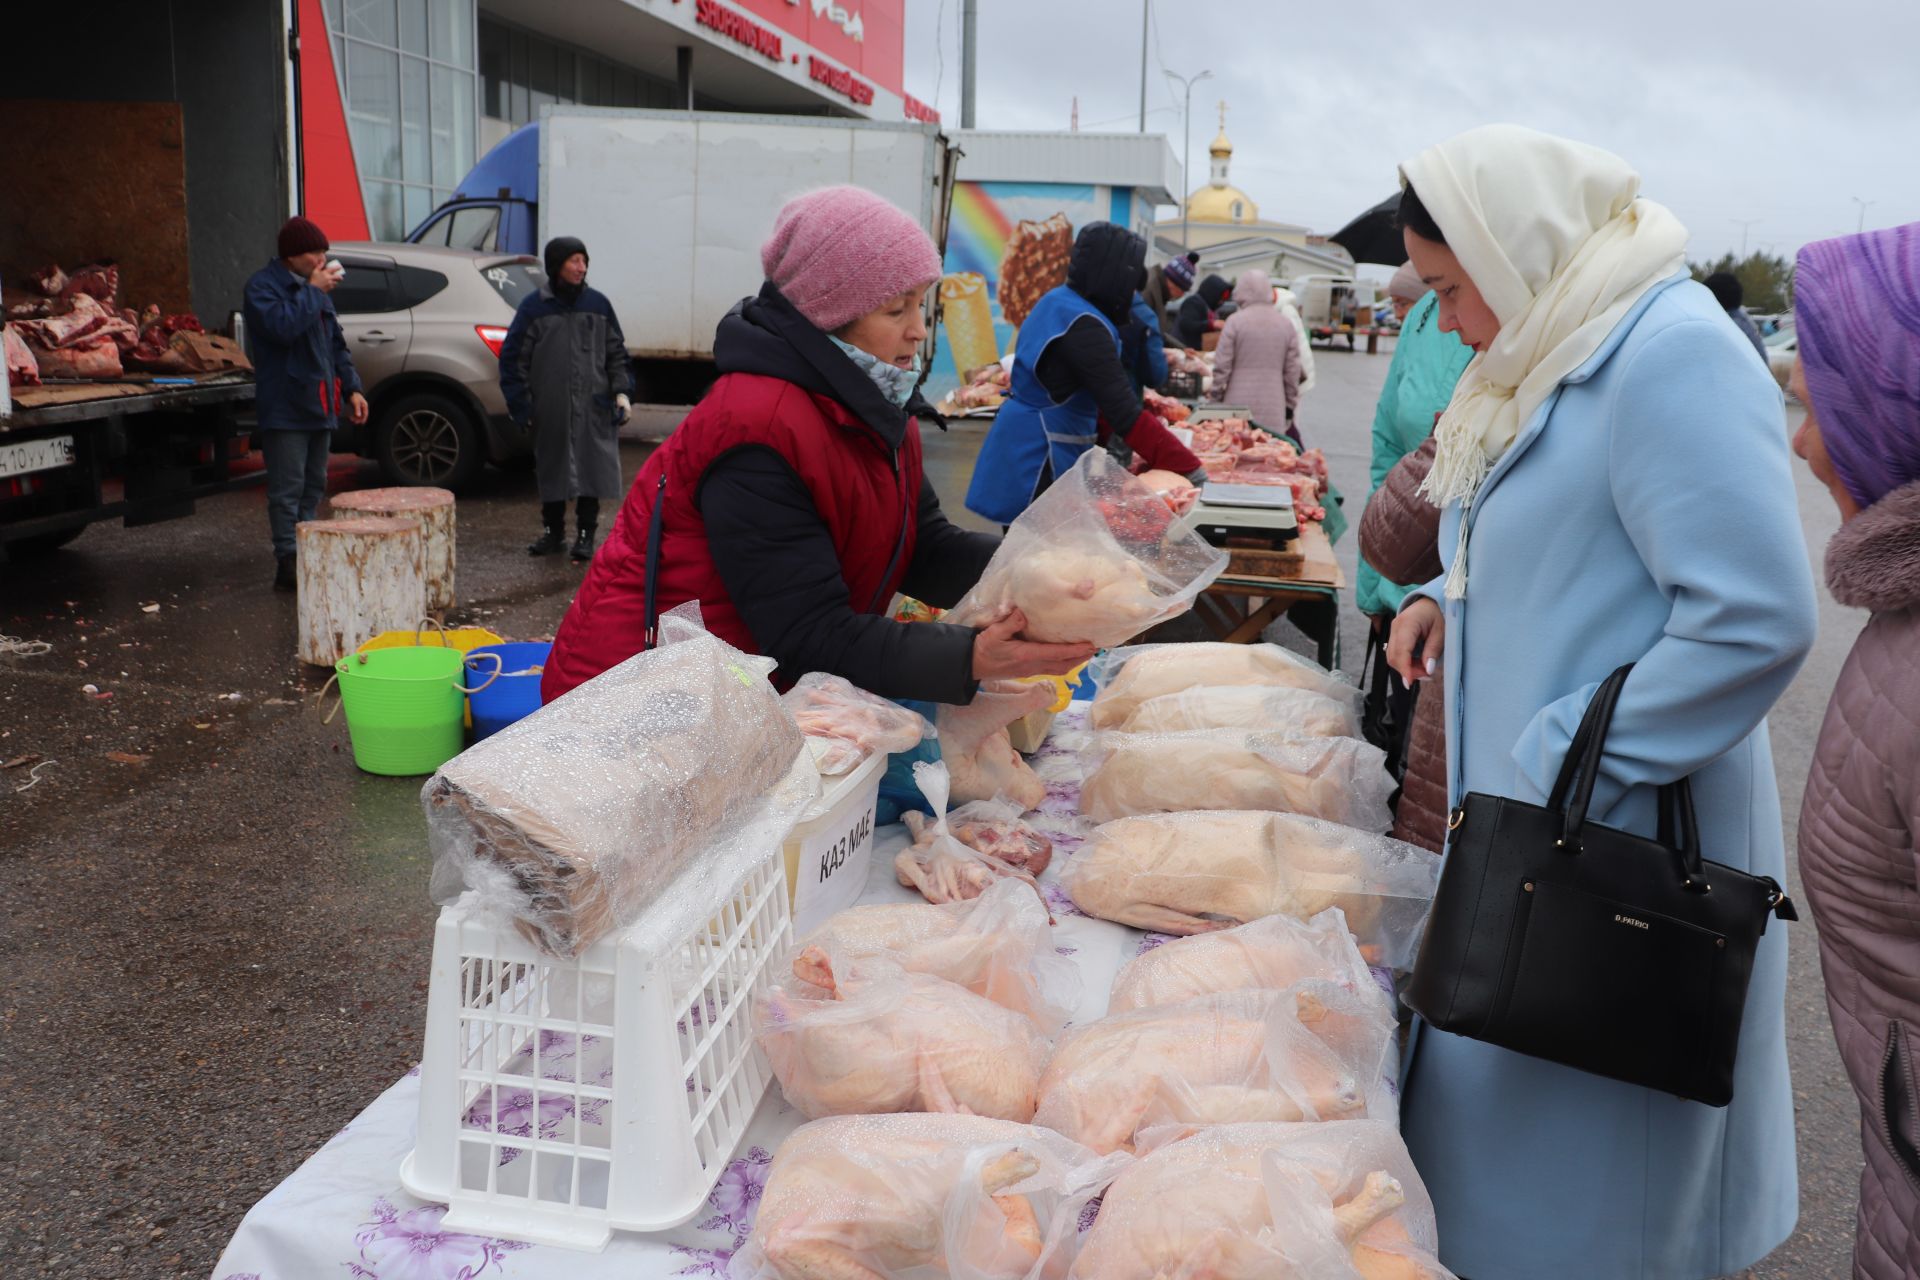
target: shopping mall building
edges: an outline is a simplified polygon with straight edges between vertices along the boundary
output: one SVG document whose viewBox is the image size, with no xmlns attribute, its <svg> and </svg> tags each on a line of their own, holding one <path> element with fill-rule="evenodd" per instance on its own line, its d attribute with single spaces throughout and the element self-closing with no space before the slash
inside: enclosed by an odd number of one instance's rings
<svg viewBox="0 0 1920 1280">
<path fill-rule="evenodd" d="M 549 103 L 833 115 L 879 120 L 934 119 L 934 113 L 903 91 L 904 0 L 285 0 L 296 39 L 296 168 L 302 207 L 340 238 L 400 239 L 448 195 L 482 153 Z"/>
</svg>

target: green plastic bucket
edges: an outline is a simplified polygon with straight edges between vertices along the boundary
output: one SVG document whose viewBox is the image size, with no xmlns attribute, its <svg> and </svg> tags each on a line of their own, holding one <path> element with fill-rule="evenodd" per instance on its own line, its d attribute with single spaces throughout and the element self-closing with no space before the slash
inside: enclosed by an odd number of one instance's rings
<svg viewBox="0 0 1920 1280">
<path fill-rule="evenodd" d="M 471 691 L 462 684 L 464 654 L 459 649 L 436 646 L 413 646 L 372 650 L 348 655 L 335 665 L 356 765 L 365 772 L 388 776 L 418 776 L 432 773 L 462 750 L 466 697 Z M 494 672 L 480 689 L 499 676 L 497 658 Z"/>
</svg>

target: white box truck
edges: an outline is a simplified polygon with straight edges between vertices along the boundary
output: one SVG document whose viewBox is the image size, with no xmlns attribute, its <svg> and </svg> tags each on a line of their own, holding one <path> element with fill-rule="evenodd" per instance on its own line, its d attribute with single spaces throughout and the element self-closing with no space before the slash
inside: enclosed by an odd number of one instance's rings
<svg viewBox="0 0 1920 1280">
<path fill-rule="evenodd" d="M 763 280 L 759 252 L 782 202 L 805 190 L 848 182 L 876 191 L 915 216 L 943 249 L 956 154 L 935 125 L 756 114 L 553 106 L 484 157 L 457 193 L 410 236 L 411 240 L 534 254 L 554 235 L 579 236 L 591 253 L 590 283 L 611 298 L 636 366 L 635 424 L 646 435 L 672 428 L 713 380 L 712 341 L 719 321 L 742 298 L 757 293 Z"/>
</svg>

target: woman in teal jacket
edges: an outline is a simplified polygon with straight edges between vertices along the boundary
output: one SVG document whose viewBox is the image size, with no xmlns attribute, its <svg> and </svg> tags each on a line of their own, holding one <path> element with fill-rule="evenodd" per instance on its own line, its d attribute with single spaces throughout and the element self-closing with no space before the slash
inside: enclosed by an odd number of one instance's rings
<svg viewBox="0 0 1920 1280">
<path fill-rule="evenodd" d="M 1460 375 L 1474 354 L 1453 332 L 1439 328 L 1436 295 L 1418 283 L 1419 294 L 1403 320 L 1389 372 L 1377 406 L 1372 429 L 1371 480 L 1369 496 L 1380 488 L 1390 471 L 1430 435 L 1437 415 L 1445 409 Z M 1412 586 L 1388 582 L 1361 557 L 1356 578 L 1356 597 L 1359 610 L 1368 617 L 1391 619 Z"/>
<path fill-rule="evenodd" d="M 1618 156 L 1513 126 L 1486 126 L 1431 148 L 1405 165 L 1402 215 L 1410 257 L 1439 296 L 1440 322 L 1479 350 L 1436 431 L 1437 454 L 1425 491 L 1443 507 L 1438 546 L 1447 573 L 1408 597 L 1395 623 L 1388 658 L 1406 680 L 1444 665 L 1451 803 L 1472 791 L 1542 804 L 1595 688 L 1619 665 L 1636 664 L 1617 705 L 1591 804 L 1592 820 L 1648 837 L 1656 833 L 1656 787 L 1690 776 L 1705 857 L 1763 876 L 1786 877 L 1781 811 L 1765 718 L 1813 643 L 1816 611 L 1778 391 L 1715 299 L 1686 271 L 1686 230 L 1666 208 L 1637 197 L 1639 178 Z M 1731 1105 L 1715 1109 L 1415 1024 L 1403 1078 L 1403 1133 L 1437 1209 L 1442 1261 L 1471 1280 L 1706 1280 L 1750 1268 L 1791 1234 L 1797 1210 L 1793 1098 L 1784 1031 L 1788 929 L 1775 921 L 1760 941 L 1741 1024 Z"/>
</svg>

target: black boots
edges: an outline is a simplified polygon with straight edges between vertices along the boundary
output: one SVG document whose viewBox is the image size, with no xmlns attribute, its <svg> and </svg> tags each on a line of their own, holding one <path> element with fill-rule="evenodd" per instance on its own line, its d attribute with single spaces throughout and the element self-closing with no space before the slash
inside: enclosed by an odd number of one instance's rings
<svg viewBox="0 0 1920 1280">
<path fill-rule="evenodd" d="M 293 555 L 276 556 L 277 563 L 274 584 L 274 590 L 290 592 L 297 590 L 297 558 Z"/>
<path fill-rule="evenodd" d="M 575 512 L 578 535 L 571 549 L 571 559 L 577 563 L 592 559 L 599 511 L 599 499 L 591 496 L 580 496 L 575 498 Z"/>
<path fill-rule="evenodd" d="M 563 502 L 547 502 L 542 504 L 542 520 L 545 530 L 544 534 L 527 548 L 530 556 L 545 556 L 559 553 L 566 548 L 564 529 L 566 506 Z"/>
</svg>

